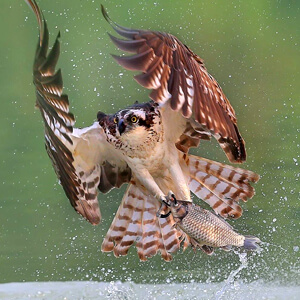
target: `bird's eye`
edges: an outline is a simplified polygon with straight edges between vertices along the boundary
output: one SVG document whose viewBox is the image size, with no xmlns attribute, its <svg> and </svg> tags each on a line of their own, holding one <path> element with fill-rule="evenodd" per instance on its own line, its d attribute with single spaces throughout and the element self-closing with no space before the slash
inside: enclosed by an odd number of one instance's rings
<svg viewBox="0 0 300 300">
<path fill-rule="evenodd" d="M 116 125 L 118 121 L 116 117 L 115 117 L 113 121 Z"/>
<path fill-rule="evenodd" d="M 131 118 L 131 122 L 134 123 L 138 122 L 137 121 L 137 117 L 136 116 L 132 116 Z"/>
</svg>

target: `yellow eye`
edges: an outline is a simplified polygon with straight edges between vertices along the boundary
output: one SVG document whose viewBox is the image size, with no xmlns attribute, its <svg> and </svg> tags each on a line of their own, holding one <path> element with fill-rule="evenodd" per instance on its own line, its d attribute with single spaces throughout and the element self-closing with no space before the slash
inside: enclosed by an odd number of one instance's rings
<svg viewBox="0 0 300 300">
<path fill-rule="evenodd" d="M 115 117 L 113 121 L 116 125 L 117 123 L 117 118 Z"/>
<path fill-rule="evenodd" d="M 131 122 L 134 123 L 138 122 L 137 121 L 137 117 L 136 116 L 132 116 L 131 118 Z"/>
</svg>

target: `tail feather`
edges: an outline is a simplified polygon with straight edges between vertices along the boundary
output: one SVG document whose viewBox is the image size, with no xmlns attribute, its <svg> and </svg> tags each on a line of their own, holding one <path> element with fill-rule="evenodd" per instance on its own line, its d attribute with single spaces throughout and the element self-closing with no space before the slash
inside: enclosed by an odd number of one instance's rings
<svg viewBox="0 0 300 300">
<path fill-rule="evenodd" d="M 210 173 L 216 176 L 220 176 L 221 177 L 228 182 L 235 184 L 236 184 L 238 188 L 243 182 L 243 181 L 250 182 L 257 182 L 259 179 L 259 175 L 254 172 L 240 168 L 231 166 L 204 158 L 191 155 L 189 155 L 189 159 L 191 159 L 198 162 L 199 165 L 202 165 L 202 167 L 208 168 Z"/>
<path fill-rule="evenodd" d="M 159 208 L 158 201 L 156 200 L 157 203 L 148 199 L 143 201 L 144 205 L 142 221 L 142 235 L 141 239 L 137 243 L 138 254 L 141 260 L 146 260 L 147 256 L 148 257 L 154 256 L 160 247 L 161 242 L 161 236 L 160 232 L 157 227 L 157 219 L 152 217 L 156 215 L 156 213 Z"/>
<path fill-rule="evenodd" d="M 131 182 L 122 200 L 122 202 L 102 244 L 102 252 L 113 252 L 116 257 L 127 255 L 130 246 L 136 242 L 136 246 L 139 258 L 144 261 L 160 252 L 163 259 L 169 262 L 172 258 L 171 253 L 175 252 L 180 248 L 182 232 L 174 228 L 174 220 L 171 214 L 168 218 L 162 219 L 155 216 L 159 208 L 159 201 L 143 192 L 143 188 L 137 183 Z"/>
<path fill-rule="evenodd" d="M 117 257 L 121 255 L 126 255 L 130 247 L 134 242 L 137 238 L 141 231 L 141 219 L 143 207 L 143 201 L 137 199 L 134 193 L 132 193 L 130 188 L 128 188 L 123 198 L 123 200 L 110 227 L 102 244 L 102 251 L 107 252 L 114 251 L 114 255 Z M 132 204 L 129 203 L 134 203 L 134 207 Z"/>
<path fill-rule="evenodd" d="M 162 243 L 160 243 L 160 250 L 162 258 L 166 261 L 170 261 L 172 260 L 172 256 L 168 251 L 167 249 L 169 248 L 168 245 L 168 241 L 165 237 L 165 231 L 164 233 L 165 227 L 168 231 L 170 229 L 170 225 L 168 221 L 165 220 L 160 218 L 159 223 L 159 224 L 160 231 L 159 232 Z M 162 223 L 160 220 L 164 220 L 165 223 Z M 179 243 L 178 248 L 179 250 L 180 245 Z M 173 252 L 174 252 L 177 250 L 175 249 Z M 172 252 L 171 250 L 170 252 Z"/>
<path fill-rule="evenodd" d="M 242 209 L 237 202 L 240 200 L 247 201 L 248 198 L 252 198 L 255 192 L 254 188 L 250 184 L 250 182 L 256 182 L 259 178 L 259 176 L 253 172 L 239 168 L 234 167 L 191 155 L 188 155 L 188 162 L 190 173 L 190 178 L 189 187 L 193 193 L 211 206 L 215 211 L 218 214 L 225 218 L 231 217 L 232 218 L 239 218 L 242 214 Z"/>
<path fill-rule="evenodd" d="M 119 218 L 116 223 L 111 234 L 111 240 L 115 240 L 115 244 L 114 246 L 112 241 L 112 243 L 114 255 L 117 257 L 127 255 L 129 249 L 136 239 L 137 233 L 139 230 L 139 226 L 134 227 L 129 225 L 135 225 L 131 223 L 128 224 L 129 220 L 133 217 L 134 210 L 126 208 L 123 207 L 123 211 L 120 213 Z M 122 226 L 118 226 L 119 223 Z M 127 225 L 127 230 L 126 228 Z"/>
<path fill-rule="evenodd" d="M 244 246 L 245 249 L 248 250 L 256 250 L 260 248 L 256 243 L 260 243 L 261 241 L 260 239 L 254 236 L 249 235 L 245 235 Z"/>
<path fill-rule="evenodd" d="M 159 218 L 159 224 L 163 242 L 162 247 L 163 245 L 163 250 L 167 253 L 173 253 L 177 251 L 180 247 L 181 242 L 184 240 L 185 235 L 179 228 L 175 228 L 175 222 L 173 218 L 174 217 L 170 218 Z M 186 240 L 183 245 L 184 250 L 187 246 L 189 245 L 185 246 Z M 161 213 L 164 214 L 168 212 L 163 210 Z"/>
<path fill-rule="evenodd" d="M 239 204 L 231 199 L 221 198 L 216 195 L 215 195 L 213 191 L 205 187 L 202 183 L 195 179 L 191 178 L 189 186 L 191 191 L 198 197 L 204 201 L 212 207 L 217 214 L 219 214 L 225 218 L 232 217 L 237 218 L 241 216 L 242 214 L 242 208 L 238 205 Z"/>
</svg>

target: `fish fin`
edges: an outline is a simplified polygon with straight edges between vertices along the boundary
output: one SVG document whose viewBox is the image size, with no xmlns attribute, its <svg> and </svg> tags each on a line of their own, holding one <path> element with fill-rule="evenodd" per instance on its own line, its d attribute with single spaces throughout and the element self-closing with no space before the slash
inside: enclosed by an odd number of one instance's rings
<svg viewBox="0 0 300 300">
<path fill-rule="evenodd" d="M 227 252 L 231 250 L 232 248 L 232 246 L 231 245 L 227 245 L 220 248 L 223 248 L 221 249 Z"/>
<path fill-rule="evenodd" d="M 210 246 L 204 245 L 200 247 L 201 250 L 208 255 L 212 255 L 214 252 L 214 248 Z"/>
<path fill-rule="evenodd" d="M 193 250 L 196 251 L 197 247 L 199 247 L 200 249 L 201 246 L 195 239 L 190 237 L 190 243 Z"/>
<path fill-rule="evenodd" d="M 198 197 L 210 205 L 218 215 L 220 215 L 224 218 L 239 218 L 242 214 L 242 209 L 238 203 L 240 199 L 246 202 L 248 198 L 252 198 L 255 193 L 254 189 L 250 184 L 250 182 L 256 182 L 259 178 L 259 176 L 253 172 L 223 164 L 203 158 L 189 155 L 185 159 L 189 167 L 190 175 L 189 188 Z"/>
<path fill-rule="evenodd" d="M 191 243 L 191 239 L 189 235 L 188 235 L 183 231 L 181 231 L 183 235 L 182 234 L 182 238 L 180 238 L 180 241 L 182 241 L 182 245 L 183 251 L 185 251 Z"/>
<path fill-rule="evenodd" d="M 200 248 L 202 251 L 208 255 L 212 255 L 214 252 L 214 248 L 212 246 L 204 245 L 200 244 L 198 241 L 193 238 L 190 237 L 190 243 L 193 250 L 196 251 L 197 248 Z"/>
<path fill-rule="evenodd" d="M 255 243 L 260 243 L 261 241 L 260 239 L 254 236 L 248 235 L 245 236 L 244 244 L 244 248 L 247 250 L 257 250 L 261 248 Z"/>
</svg>

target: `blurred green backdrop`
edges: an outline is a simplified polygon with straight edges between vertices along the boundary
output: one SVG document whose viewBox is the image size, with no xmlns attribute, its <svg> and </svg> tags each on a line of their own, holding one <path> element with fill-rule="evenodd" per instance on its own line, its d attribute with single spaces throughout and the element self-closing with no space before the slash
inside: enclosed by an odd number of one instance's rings
<svg viewBox="0 0 300 300">
<path fill-rule="evenodd" d="M 209 71 L 220 83 L 236 111 L 241 132 L 247 144 L 248 159 L 244 167 L 260 173 L 261 179 L 255 187 L 258 194 L 244 206 L 244 217 L 232 223 L 240 232 L 256 235 L 266 242 L 261 253 L 249 256 L 249 266 L 238 275 L 245 281 L 260 280 L 281 282 L 285 284 L 299 283 L 299 179 L 300 175 L 299 136 L 300 132 L 299 75 L 300 1 L 269 0 L 170 1 L 115 1 L 101 0 L 111 17 L 120 24 L 128 27 L 166 31 L 176 35 L 204 60 Z M 39 112 L 33 109 L 35 99 L 31 70 L 38 33 L 35 17 L 24 1 L 1 1 L 1 12 L 0 85 L 1 89 L 0 138 L 0 282 L 66 280 L 133 280 L 139 282 L 201 281 L 206 282 L 223 280 L 240 264 L 237 254 L 218 251 L 211 258 L 199 251 L 195 253 L 190 249 L 185 252 L 176 254 L 172 263 L 164 263 L 158 255 L 143 264 L 138 261 L 136 250 L 132 249 L 127 257 L 117 259 L 100 251 L 101 243 L 119 204 L 125 188 L 99 197 L 103 218 L 101 226 L 93 227 L 74 212 L 57 180 L 44 148 L 43 128 Z M 130 72 L 126 72 L 113 61 L 109 53 L 118 53 L 105 32 L 113 32 L 100 13 L 100 1 L 66 0 L 38 1 L 48 22 L 52 42 L 59 29 L 61 33 L 62 52 L 59 64 L 63 72 L 65 91 L 69 96 L 73 112 L 77 118 L 77 127 L 92 124 L 98 110 L 112 112 L 136 101 L 147 101 L 148 92 L 136 84 Z M 213 141 L 202 143 L 197 153 L 202 156 L 227 163 L 225 155 L 217 144 Z"/>
</svg>

